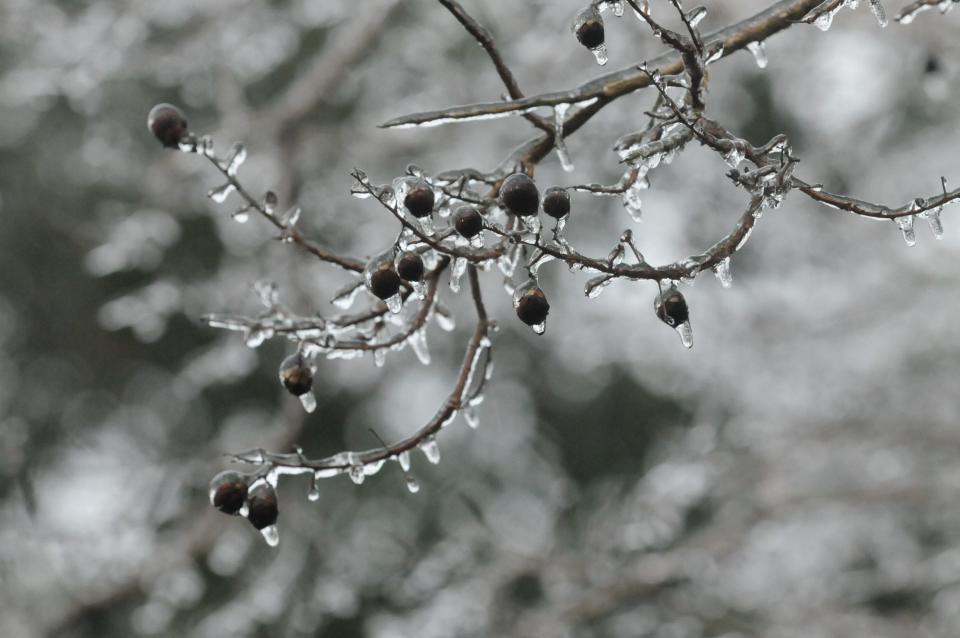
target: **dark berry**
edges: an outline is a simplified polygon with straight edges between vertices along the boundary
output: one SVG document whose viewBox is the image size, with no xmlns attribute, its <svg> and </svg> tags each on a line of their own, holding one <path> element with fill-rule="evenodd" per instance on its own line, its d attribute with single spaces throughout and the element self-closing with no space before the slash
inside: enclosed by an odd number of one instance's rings
<svg viewBox="0 0 960 638">
<path fill-rule="evenodd" d="M 529 216 L 537 214 L 539 205 L 539 192 L 533 180 L 524 173 L 515 173 L 505 179 L 500 190 L 500 202 L 502 206 L 514 214 L 520 216 Z"/>
<path fill-rule="evenodd" d="M 687 304 L 683 295 L 676 288 L 672 288 L 658 295 L 655 304 L 655 311 L 658 317 L 666 324 L 676 328 L 685 322 L 689 319 L 689 313 Z"/>
<path fill-rule="evenodd" d="M 385 261 L 370 275 L 368 284 L 370 290 L 374 295 L 383 300 L 387 300 L 395 295 L 399 292 L 401 284 L 401 279 L 390 262 Z"/>
<path fill-rule="evenodd" d="M 929 54 L 926 60 L 924 67 L 924 72 L 928 74 L 932 74 L 940 72 L 941 65 L 938 57 L 933 54 Z"/>
<path fill-rule="evenodd" d="M 288 392 L 295 396 L 300 396 L 310 391 L 313 381 L 313 372 L 301 353 L 296 353 L 283 360 L 279 369 L 279 375 L 281 382 Z"/>
<path fill-rule="evenodd" d="M 432 213 L 435 202 L 435 196 L 432 188 L 423 181 L 419 181 L 410 186 L 404 199 L 404 204 L 407 209 L 414 217 L 421 218 L 428 216 Z"/>
<path fill-rule="evenodd" d="M 178 148 L 179 144 L 187 133 L 187 122 L 182 112 L 176 107 L 169 104 L 158 104 L 151 109 L 148 115 L 148 127 L 157 139 L 167 148 Z"/>
<path fill-rule="evenodd" d="M 250 492 L 248 500 L 248 511 L 247 518 L 256 529 L 261 530 L 276 523 L 279 511 L 276 491 L 269 484 L 260 484 Z"/>
<path fill-rule="evenodd" d="M 458 208 L 454 215 L 454 225 L 457 232 L 462 236 L 469 239 L 479 234 L 483 228 L 483 219 L 480 213 L 476 208 L 469 206 L 463 206 Z"/>
<path fill-rule="evenodd" d="M 234 471 L 224 471 L 215 476 L 210 482 L 210 499 L 213 506 L 227 514 L 237 514 L 242 507 L 247 497 L 248 486 L 246 477 L 241 473 Z"/>
<path fill-rule="evenodd" d="M 568 191 L 561 187 L 550 187 L 543 193 L 542 209 L 545 214 L 556 219 L 560 219 L 567 216 L 570 211 L 570 199 Z"/>
<path fill-rule="evenodd" d="M 575 32 L 578 41 L 585 47 L 589 49 L 594 49 L 604 44 L 605 38 L 603 21 L 601 17 L 596 11 L 588 11 L 580 15 L 576 23 Z"/>
<path fill-rule="evenodd" d="M 543 291 L 540 288 L 534 287 L 526 291 L 516 302 L 515 307 L 518 318 L 526 324 L 532 326 L 541 324 L 546 320 L 550 306 Z"/>
<path fill-rule="evenodd" d="M 423 280 L 425 269 L 422 258 L 417 253 L 411 252 L 403 252 L 397 262 L 397 272 L 401 279 L 410 282 L 418 282 Z"/>
</svg>

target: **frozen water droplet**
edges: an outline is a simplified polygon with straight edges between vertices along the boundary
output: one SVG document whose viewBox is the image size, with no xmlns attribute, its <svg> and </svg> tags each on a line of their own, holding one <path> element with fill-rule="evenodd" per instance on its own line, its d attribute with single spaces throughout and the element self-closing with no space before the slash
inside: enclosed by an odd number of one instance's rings
<svg viewBox="0 0 960 638">
<path fill-rule="evenodd" d="M 936 239 L 943 239 L 943 228 L 941 220 L 941 208 L 936 208 L 920 214 L 920 217 L 924 218 L 928 224 L 933 234 Z"/>
<path fill-rule="evenodd" d="M 828 10 L 823 12 L 815 19 L 814 23 L 816 27 L 823 31 L 828 31 L 832 24 L 832 22 L 835 12 L 843 5 L 839 5 L 836 10 Z"/>
<path fill-rule="evenodd" d="M 409 450 L 405 450 L 397 454 L 396 458 L 401 468 L 404 472 L 408 472 L 410 469 L 410 454 Z"/>
<path fill-rule="evenodd" d="M 472 406 L 464 409 L 463 414 L 465 420 L 468 426 L 472 429 L 477 429 L 479 425 L 479 416 L 476 410 Z"/>
<path fill-rule="evenodd" d="M 593 54 L 598 65 L 602 66 L 607 64 L 608 60 L 608 52 L 605 42 L 596 47 L 589 50 L 593 53 Z"/>
<path fill-rule="evenodd" d="M 440 452 L 435 438 L 431 436 L 423 441 L 420 445 L 421 450 L 431 464 L 438 464 L 440 460 Z"/>
<path fill-rule="evenodd" d="M 707 14 L 707 10 L 706 7 L 701 6 L 693 9 L 686 14 L 686 18 L 691 26 L 696 27 L 702 20 Z"/>
<path fill-rule="evenodd" d="M 455 293 L 459 292 L 460 288 L 461 280 L 467 268 L 467 261 L 465 258 L 455 257 L 452 264 L 450 273 L 449 286 L 450 290 Z"/>
<path fill-rule="evenodd" d="M 216 203 L 222 203 L 226 200 L 230 193 L 234 191 L 235 187 L 232 183 L 227 183 L 213 189 L 208 192 L 208 197 Z"/>
<path fill-rule="evenodd" d="M 755 41 L 747 44 L 747 48 L 752 54 L 758 67 L 761 69 L 767 68 L 768 61 L 765 49 L 765 45 L 763 41 Z"/>
<path fill-rule="evenodd" d="M 385 301 L 389 311 L 394 314 L 398 313 L 402 310 L 403 302 L 402 294 L 398 293 L 390 297 Z"/>
<path fill-rule="evenodd" d="M 730 288 L 732 284 L 732 278 L 730 270 L 730 258 L 726 257 L 713 266 L 713 271 L 723 288 Z"/>
<path fill-rule="evenodd" d="M 705 54 L 705 63 L 708 64 L 712 63 L 722 58 L 724 51 L 724 46 L 722 42 L 717 42 L 707 46 Z"/>
<path fill-rule="evenodd" d="M 293 206 L 286 211 L 279 219 L 285 226 L 292 227 L 297 224 L 301 215 L 301 208 L 297 206 Z"/>
<path fill-rule="evenodd" d="M 266 340 L 268 335 L 267 331 L 256 328 L 249 328 L 245 338 L 245 344 L 251 348 L 257 348 Z"/>
<path fill-rule="evenodd" d="M 388 348 L 379 348 L 374 351 L 374 361 L 376 367 L 383 367 L 385 364 Z"/>
<path fill-rule="evenodd" d="M 260 532 L 267 545 L 271 547 L 276 547 L 279 543 L 279 535 L 277 525 L 270 525 L 260 530 Z"/>
<path fill-rule="evenodd" d="M 533 234 L 540 234 L 541 224 L 539 217 L 535 215 L 526 216 L 520 217 L 520 220 L 524 228 L 529 232 Z"/>
<path fill-rule="evenodd" d="M 678 326 L 676 329 L 681 339 L 682 344 L 687 348 L 692 348 L 693 344 L 693 335 L 692 328 L 689 319 Z"/>
<path fill-rule="evenodd" d="M 540 323 L 532 325 L 531 328 L 536 334 L 541 335 L 545 334 L 546 326 L 546 321 Z"/>
<path fill-rule="evenodd" d="M 633 221 L 638 222 L 642 221 L 642 201 L 639 193 L 644 189 L 645 180 L 638 179 L 623 193 L 623 206 Z"/>
<path fill-rule="evenodd" d="M 742 162 L 745 157 L 745 141 L 740 139 L 729 140 L 731 144 L 730 149 L 723 154 L 723 159 L 731 168 L 735 168 Z"/>
<path fill-rule="evenodd" d="M 331 301 L 336 307 L 343 309 L 347 309 L 351 307 L 362 286 L 356 283 L 349 283 L 345 288 L 341 289 Z"/>
<path fill-rule="evenodd" d="M 484 240 L 483 233 L 481 232 L 469 239 L 469 246 L 476 249 L 483 248 L 484 244 Z"/>
<path fill-rule="evenodd" d="M 419 224 L 420 228 L 424 235 L 431 236 L 435 233 L 435 227 L 433 219 L 432 213 L 424 217 L 418 219 L 416 223 Z"/>
<path fill-rule="evenodd" d="M 411 475 L 407 474 L 405 480 L 407 489 L 410 493 L 417 494 L 420 490 L 420 486 L 416 479 Z"/>
<path fill-rule="evenodd" d="M 888 22 L 885 11 L 880 1 L 881 0 L 870 0 L 870 7 L 881 28 L 885 28 L 888 24 Z"/>
<path fill-rule="evenodd" d="M 586 283 L 584 292 L 587 297 L 591 299 L 598 297 L 609 284 L 612 280 L 612 276 L 606 274 L 591 279 Z"/>
<path fill-rule="evenodd" d="M 315 502 L 319 499 L 320 495 L 319 482 L 320 478 L 315 473 L 312 480 L 311 484 L 310 489 L 307 496 L 309 501 Z"/>
<path fill-rule="evenodd" d="M 229 176 L 235 176 L 239 168 L 245 161 L 247 157 L 247 152 L 245 146 L 239 142 L 235 142 L 232 147 L 229 158 L 226 165 L 226 170 Z"/>
<path fill-rule="evenodd" d="M 269 215 L 274 215 L 278 204 L 278 196 L 272 191 L 267 191 L 264 196 L 263 201 L 263 210 Z"/>
<path fill-rule="evenodd" d="M 312 391 L 309 391 L 299 396 L 300 401 L 304 410 L 308 413 L 312 413 L 316 410 L 317 406 L 316 398 Z"/>
<path fill-rule="evenodd" d="M 455 319 L 448 309 L 444 306 L 437 304 L 435 308 L 434 318 L 442 330 L 449 332 L 453 331 L 456 327 L 456 323 Z"/>
<path fill-rule="evenodd" d="M 430 355 L 426 338 L 426 330 L 419 330 L 410 335 L 408 340 L 420 362 L 424 365 L 429 365 L 431 361 Z"/>
<path fill-rule="evenodd" d="M 243 208 L 232 213 L 233 220 L 241 224 L 246 223 L 249 219 L 249 213 L 247 208 Z"/>
<path fill-rule="evenodd" d="M 904 215 L 906 216 L 897 217 L 895 220 L 901 232 L 903 238 L 907 246 L 914 246 L 916 242 L 914 227 L 914 215 Z"/>
<path fill-rule="evenodd" d="M 362 465 L 354 465 L 349 468 L 348 473 L 350 478 L 355 484 L 359 485 L 363 483 L 365 479 L 366 474 Z"/>
</svg>

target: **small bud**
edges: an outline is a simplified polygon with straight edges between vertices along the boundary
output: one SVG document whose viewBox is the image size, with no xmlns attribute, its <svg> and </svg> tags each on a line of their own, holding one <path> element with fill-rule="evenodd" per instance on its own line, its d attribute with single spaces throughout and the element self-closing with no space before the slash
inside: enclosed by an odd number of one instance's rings
<svg viewBox="0 0 960 638">
<path fill-rule="evenodd" d="M 604 26 L 601 14 L 591 7 L 581 12 L 577 17 L 574 24 L 574 31 L 579 42 L 585 47 L 592 50 L 603 45 L 605 41 Z"/>
<path fill-rule="evenodd" d="M 262 483 L 251 491 L 247 502 L 248 506 L 247 520 L 257 529 L 261 530 L 276 523 L 279 514 L 276 490 L 268 484 Z"/>
<path fill-rule="evenodd" d="M 313 373 L 302 354 L 298 352 L 284 359 L 279 368 L 279 377 L 282 384 L 288 392 L 295 396 L 300 396 L 305 394 L 311 390 L 313 379 Z"/>
<path fill-rule="evenodd" d="M 397 262 L 397 272 L 401 279 L 410 282 L 418 282 L 423 280 L 425 271 L 423 260 L 417 253 L 411 252 L 402 253 Z"/>
<path fill-rule="evenodd" d="M 212 505 L 224 513 L 233 515 L 238 513 L 246 500 L 248 487 L 246 476 L 236 471 L 225 471 L 216 475 L 210 482 L 209 496 Z"/>
<path fill-rule="evenodd" d="M 410 186 L 404 199 L 404 205 L 407 209 L 414 217 L 419 218 L 427 217 L 432 213 L 435 202 L 435 196 L 433 190 L 424 180 L 419 180 Z"/>
<path fill-rule="evenodd" d="M 505 179 L 500 190 L 500 204 L 512 213 L 519 216 L 531 216 L 537 214 L 539 206 L 539 192 L 533 180 L 524 173 L 515 173 Z"/>
<path fill-rule="evenodd" d="M 401 284 L 401 280 L 390 261 L 384 261 L 369 275 L 368 282 L 368 288 L 374 295 L 383 300 L 387 300 L 395 295 L 399 292 Z"/>
<path fill-rule="evenodd" d="M 676 328 L 687 321 L 689 318 L 689 312 L 687 304 L 683 295 L 675 288 L 671 288 L 658 295 L 655 301 L 655 311 L 657 315 L 663 322 L 672 327 Z"/>
<path fill-rule="evenodd" d="M 179 144 L 187 133 L 187 122 L 182 112 L 175 106 L 168 104 L 158 104 L 151 109 L 148 115 L 148 128 L 163 145 L 168 148 L 178 148 Z"/>
<path fill-rule="evenodd" d="M 463 206 L 458 208 L 454 215 L 454 225 L 457 232 L 462 236 L 469 239 L 479 234 L 483 228 L 483 219 L 480 213 L 476 208 L 469 206 Z"/>
<path fill-rule="evenodd" d="M 515 308 L 518 318 L 526 324 L 532 326 L 543 324 L 547 317 L 550 306 L 543 291 L 538 287 L 531 287 L 525 291 L 515 302 Z"/>
<path fill-rule="evenodd" d="M 561 219 L 570 214 L 570 199 L 568 191 L 561 187 L 550 187 L 544 192 L 542 204 L 543 212 L 547 215 L 556 219 Z"/>
</svg>

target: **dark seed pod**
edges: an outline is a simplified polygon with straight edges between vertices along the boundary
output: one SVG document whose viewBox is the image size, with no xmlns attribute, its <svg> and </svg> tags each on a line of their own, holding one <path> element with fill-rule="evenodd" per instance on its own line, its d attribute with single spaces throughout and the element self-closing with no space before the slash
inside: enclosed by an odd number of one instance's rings
<svg viewBox="0 0 960 638">
<path fill-rule="evenodd" d="M 580 13 L 575 22 L 574 31 L 579 42 L 585 47 L 592 50 L 604 44 L 605 40 L 604 25 L 601 15 L 595 10 L 587 9 Z"/>
<path fill-rule="evenodd" d="M 151 109 L 148 115 L 148 127 L 157 139 L 167 148 L 178 148 L 180 142 L 187 135 L 187 122 L 182 112 L 175 106 L 168 104 L 158 104 Z"/>
<path fill-rule="evenodd" d="M 387 300 L 395 295 L 399 292 L 401 284 L 401 279 L 389 261 L 383 261 L 378 267 L 369 277 L 369 289 L 374 295 L 383 300 Z"/>
<path fill-rule="evenodd" d="M 233 515 L 238 513 L 246 500 L 248 488 L 247 479 L 243 474 L 235 471 L 225 471 L 218 474 L 210 481 L 210 498 L 211 504 L 222 512 Z"/>
<path fill-rule="evenodd" d="M 247 519 L 256 529 L 261 530 L 276 523 L 279 514 L 276 490 L 268 484 L 260 484 L 250 492 L 247 503 L 248 507 Z"/>
<path fill-rule="evenodd" d="M 689 312 L 687 304 L 683 295 L 675 288 L 671 288 L 658 295 L 655 301 L 655 311 L 658 317 L 665 323 L 670 326 L 675 328 L 689 320 Z"/>
<path fill-rule="evenodd" d="M 313 372 L 301 353 L 296 353 L 283 360 L 279 369 L 279 377 L 282 384 L 288 392 L 295 396 L 300 396 L 310 391 L 313 383 Z"/>
<path fill-rule="evenodd" d="M 502 206 L 514 214 L 520 216 L 531 216 L 537 214 L 539 206 L 539 192 L 533 180 L 524 173 L 515 173 L 506 178 L 501 186 L 500 193 L 500 202 Z"/>
<path fill-rule="evenodd" d="M 469 206 L 463 206 L 458 208 L 454 215 L 454 225 L 457 232 L 462 236 L 469 239 L 479 234 L 483 229 L 483 219 L 480 213 L 476 208 Z"/>
<path fill-rule="evenodd" d="M 570 199 L 568 191 L 561 187 L 550 187 L 543 193 L 542 208 L 544 213 L 552 218 L 559 219 L 566 217 L 570 212 Z"/>
<path fill-rule="evenodd" d="M 515 303 L 515 308 L 518 318 L 526 324 L 532 326 L 541 324 L 546 320 L 550 306 L 542 289 L 536 287 L 532 287 L 525 292 Z"/>
<path fill-rule="evenodd" d="M 404 204 L 407 209 L 414 217 L 421 218 L 428 216 L 432 213 L 435 203 L 435 196 L 433 191 L 428 184 L 421 180 L 411 185 L 404 199 Z"/>
<path fill-rule="evenodd" d="M 422 281 L 425 273 L 425 268 L 422 258 L 417 253 L 411 252 L 403 252 L 397 262 L 397 272 L 401 279 L 410 282 L 417 282 Z"/>
</svg>

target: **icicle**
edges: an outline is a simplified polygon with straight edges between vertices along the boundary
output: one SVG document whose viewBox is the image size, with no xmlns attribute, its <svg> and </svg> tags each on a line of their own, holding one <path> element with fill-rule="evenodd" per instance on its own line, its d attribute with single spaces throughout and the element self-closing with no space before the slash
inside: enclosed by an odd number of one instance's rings
<svg viewBox="0 0 960 638">
<path fill-rule="evenodd" d="M 422 329 L 413 333 L 408 339 L 408 341 L 422 365 L 430 365 L 431 359 L 426 338 L 426 331 Z"/>
<path fill-rule="evenodd" d="M 647 187 L 648 183 L 645 178 L 637 178 L 626 190 L 623 195 L 623 206 L 633 221 L 639 223 L 642 219 L 642 200 L 640 196 L 641 191 Z"/>
<path fill-rule="evenodd" d="M 570 105 L 565 103 L 555 105 L 554 110 L 555 133 L 554 137 L 555 147 L 564 172 L 572 172 L 574 167 L 564 140 L 563 130 L 566 114 Z"/>
<path fill-rule="evenodd" d="M 842 4 L 838 4 L 834 9 L 825 11 L 816 18 L 814 22 L 815 26 L 822 31 L 828 31 L 831 26 L 834 16 L 843 6 Z"/>
<path fill-rule="evenodd" d="M 906 215 L 895 218 L 896 223 L 900 230 L 904 240 L 907 246 L 914 246 L 916 242 L 914 227 L 914 215 Z"/>
<path fill-rule="evenodd" d="M 446 307 L 439 303 L 435 305 L 434 312 L 434 318 L 441 329 L 447 332 L 450 332 L 454 330 L 456 326 L 456 322 L 454 317 Z"/>
<path fill-rule="evenodd" d="M 730 270 L 730 257 L 726 257 L 713 266 L 713 271 L 723 288 L 730 288 L 732 284 L 732 278 Z"/>
<path fill-rule="evenodd" d="M 539 271 L 540 267 L 547 263 L 556 259 L 554 256 L 548 253 L 541 252 L 528 264 L 528 269 L 531 275 L 537 276 Z"/>
<path fill-rule="evenodd" d="M 888 24 L 888 20 L 884 9 L 880 1 L 881 0 L 870 0 L 870 7 L 881 28 L 885 28 Z"/>
<path fill-rule="evenodd" d="M 374 351 L 374 362 L 376 367 L 383 367 L 385 364 L 388 348 L 379 348 Z"/>
<path fill-rule="evenodd" d="M 279 543 L 279 535 L 277 525 L 270 525 L 260 530 L 260 532 L 267 545 L 271 547 L 276 547 Z"/>
<path fill-rule="evenodd" d="M 423 441 L 420 445 L 421 450 L 431 464 L 438 464 L 440 460 L 440 452 L 435 438 L 431 436 Z"/>
<path fill-rule="evenodd" d="M 308 413 L 312 413 L 316 410 L 317 406 L 316 398 L 312 391 L 309 391 L 299 396 L 300 401 L 304 410 Z"/>
<path fill-rule="evenodd" d="M 397 454 L 396 458 L 401 468 L 404 472 L 408 472 L 410 469 L 410 454 L 409 450 L 405 450 Z"/>
<path fill-rule="evenodd" d="M 262 205 L 265 213 L 271 216 L 275 214 L 278 203 L 278 196 L 272 191 L 267 191 L 264 196 Z"/>
<path fill-rule="evenodd" d="M 363 471 L 366 476 L 372 476 L 378 473 L 382 468 L 385 462 L 385 461 L 381 459 L 363 465 Z"/>
<path fill-rule="evenodd" d="M 237 142 L 232 146 L 230 155 L 226 165 L 226 171 L 228 175 L 233 176 L 237 174 L 239 168 L 245 161 L 247 157 L 247 153 L 246 149 L 242 143 Z"/>
<path fill-rule="evenodd" d="M 680 336 L 682 344 L 687 348 L 692 348 L 693 344 L 693 336 L 692 327 L 689 320 L 688 320 L 677 326 L 676 330 Z"/>
<path fill-rule="evenodd" d="M 762 69 L 766 68 L 768 63 L 767 55 L 766 54 L 764 41 L 755 41 L 747 44 L 747 48 L 752 54 L 758 67 Z"/>
<path fill-rule="evenodd" d="M 455 293 L 459 292 L 461 285 L 461 280 L 467 268 L 467 259 L 460 257 L 455 257 L 452 264 L 451 269 L 449 283 L 450 290 Z"/>
<path fill-rule="evenodd" d="M 410 493 L 415 494 L 420 491 L 420 486 L 416 479 L 411 475 L 407 474 L 405 478 L 405 483 L 407 488 Z"/>
<path fill-rule="evenodd" d="M 272 336 L 271 331 L 258 328 L 252 327 L 247 330 L 245 338 L 245 344 L 251 348 L 257 348 L 270 336 Z"/>
<path fill-rule="evenodd" d="M 223 203 L 227 198 L 235 189 L 234 185 L 231 183 L 227 183 L 209 191 L 207 195 L 210 199 L 217 203 Z"/>
<path fill-rule="evenodd" d="M 942 241 L 943 235 L 943 228 L 941 220 L 941 209 L 940 207 L 923 212 L 919 216 L 926 220 L 935 238 Z"/>
<path fill-rule="evenodd" d="M 363 465 L 358 464 L 354 465 L 351 465 L 348 471 L 349 477 L 355 484 L 359 485 L 363 483 L 365 479 L 366 475 Z"/>
<path fill-rule="evenodd" d="M 479 425 L 479 416 L 475 408 L 471 405 L 464 409 L 462 413 L 467 424 L 471 429 L 477 429 Z"/>
<path fill-rule="evenodd" d="M 320 494 L 319 482 L 321 477 L 315 472 L 312 478 L 310 489 L 307 496 L 309 501 L 315 502 L 319 500 Z"/>
<path fill-rule="evenodd" d="M 293 206 L 279 217 L 279 221 L 286 227 L 293 227 L 298 223 L 301 213 L 301 208 L 297 206 Z"/>
<path fill-rule="evenodd" d="M 613 279 L 612 275 L 605 274 L 591 279 L 586 283 L 584 292 L 587 297 L 591 299 L 598 297 Z"/>
</svg>

